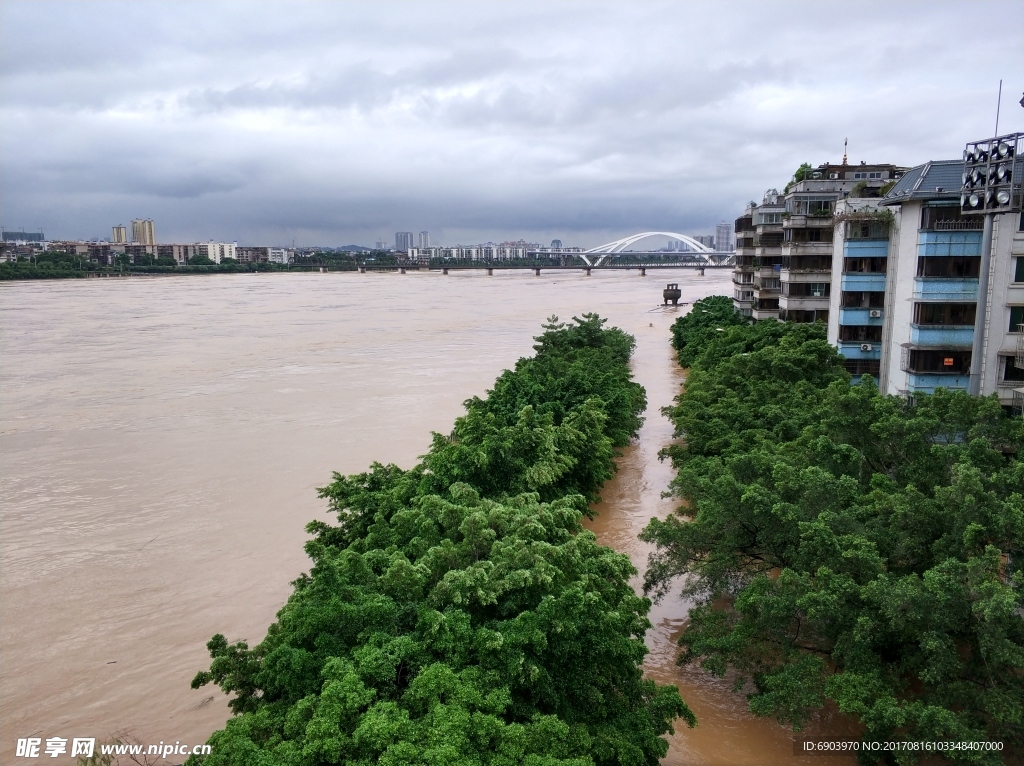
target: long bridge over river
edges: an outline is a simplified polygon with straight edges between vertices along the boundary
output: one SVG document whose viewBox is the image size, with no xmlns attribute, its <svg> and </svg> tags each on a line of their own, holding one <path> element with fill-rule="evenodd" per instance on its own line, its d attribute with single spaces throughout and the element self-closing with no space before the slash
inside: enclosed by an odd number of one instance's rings
<svg viewBox="0 0 1024 766">
<path fill-rule="evenodd" d="M 704 269 L 733 268 L 734 253 L 716 251 L 686 235 L 674 232 L 643 232 L 586 250 L 552 249 L 529 250 L 522 257 L 495 257 L 482 253 L 467 257 L 429 256 L 384 262 L 367 260 L 360 264 L 360 271 L 395 270 L 439 270 L 446 274 L 450 270 L 486 270 L 490 275 L 495 270 L 532 269 L 539 277 L 541 270 L 583 270 L 588 276 L 593 269 L 610 270 L 638 269 L 643 276 L 647 269 L 696 269 L 703 275 Z M 681 242 L 685 248 L 677 251 L 632 249 L 633 244 L 652 237 L 667 237 Z"/>
</svg>

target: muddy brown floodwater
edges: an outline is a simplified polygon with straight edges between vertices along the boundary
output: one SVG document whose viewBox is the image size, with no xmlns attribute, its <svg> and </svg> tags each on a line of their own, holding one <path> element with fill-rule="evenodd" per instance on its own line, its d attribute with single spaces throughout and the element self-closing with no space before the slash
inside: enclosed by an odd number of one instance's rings
<svg viewBox="0 0 1024 766">
<path fill-rule="evenodd" d="M 596 311 L 638 337 L 635 376 L 647 389 L 651 407 L 639 443 L 627 449 L 592 526 L 602 542 L 628 554 L 641 569 L 648 551 L 635 537 L 650 517 L 670 512 L 673 503 L 660 497 L 672 473 L 655 455 L 671 438 L 671 426 L 657 411 L 672 400 L 680 381 L 668 344 L 668 327 L 681 310 L 659 307 L 665 281 L 681 282 L 684 301 L 731 290 L 729 273 L 623 272 L 516 273 L 251 275 L 5 283 L 0 292 L 0 763 L 39 763 L 14 757 L 17 737 L 106 737 L 128 729 L 142 742 L 201 743 L 228 718 L 226 698 L 215 689 L 190 690 L 191 676 L 209 665 L 204 643 L 216 632 L 257 643 L 290 592 L 290 582 L 309 566 L 302 549 L 306 521 L 329 518 L 315 492 L 332 474 L 362 471 L 374 460 L 408 466 L 428 447 L 430 431 L 447 432 L 468 396 L 482 394 L 500 372 L 527 354 L 544 318 Z M 685 619 L 687 604 L 668 598 L 652 612 L 647 672 L 659 681 L 678 683 L 701 722 L 696 730 L 679 730 L 666 764 L 795 764 L 789 731 L 745 713 L 745 701 L 714 678 L 674 666 L 675 639 Z M 814 758 L 818 766 L 849 761 Z"/>
</svg>

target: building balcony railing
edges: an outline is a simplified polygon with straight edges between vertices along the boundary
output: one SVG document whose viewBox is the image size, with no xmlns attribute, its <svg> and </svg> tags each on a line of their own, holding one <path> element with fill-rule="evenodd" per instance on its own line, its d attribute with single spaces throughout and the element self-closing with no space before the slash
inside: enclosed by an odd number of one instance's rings
<svg viewBox="0 0 1024 766">
<path fill-rule="evenodd" d="M 829 227 L 833 227 L 833 217 L 831 212 L 819 215 L 791 214 L 783 220 L 782 227 L 786 229 L 792 228 Z"/>
<path fill-rule="evenodd" d="M 781 309 L 798 310 L 821 310 L 828 309 L 830 298 L 827 296 L 795 295 L 783 295 L 780 296 L 779 303 Z"/>
<path fill-rule="evenodd" d="M 751 315 L 754 320 L 779 319 L 779 310 L 777 307 L 773 309 L 769 308 L 758 308 L 756 304 L 752 307 Z"/>
<path fill-rule="evenodd" d="M 843 273 L 841 277 L 841 290 L 846 291 L 869 292 L 884 292 L 886 284 L 886 273 Z"/>
<path fill-rule="evenodd" d="M 974 330 L 973 326 L 955 325 L 929 325 L 911 324 L 911 335 L 910 340 L 911 344 L 923 346 L 933 346 L 970 348 L 973 341 Z"/>
<path fill-rule="evenodd" d="M 810 242 L 787 241 L 782 244 L 782 256 L 831 255 L 833 251 L 833 244 L 830 238 L 828 241 Z"/>
<path fill-rule="evenodd" d="M 951 231 L 974 230 L 981 230 L 983 227 L 983 218 L 980 216 L 956 220 L 941 220 L 933 221 L 930 228 L 935 231 Z"/>
<path fill-rule="evenodd" d="M 839 325 L 878 326 L 884 325 L 884 308 L 840 308 L 839 313 Z"/>
<path fill-rule="evenodd" d="M 933 394 L 937 388 L 956 389 L 967 390 L 969 382 L 969 374 L 965 373 L 908 373 L 908 391 L 912 394 L 918 394 L 922 393 Z"/>
<path fill-rule="evenodd" d="M 812 268 L 791 268 L 781 268 L 779 275 L 782 281 L 792 283 L 823 282 L 831 282 L 831 268 L 824 267 Z"/>
<path fill-rule="evenodd" d="M 1014 363 L 1016 367 L 1024 369 L 1024 324 L 1019 324 L 1017 327 L 1018 336 Z"/>
<path fill-rule="evenodd" d="M 876 341 L 842 341 L 838 343 L 838 350 L 846 359 L 880 359 L 881 355 L 881 343 Z"/>
<path fill-rule="evenodd" d="M 914 300 L 960 302 L 977 300 L 978 280 L 967 278 L 937 278 L 919 277 L 914 279 L 914 289 L 913 296 Z"/>
</svg>

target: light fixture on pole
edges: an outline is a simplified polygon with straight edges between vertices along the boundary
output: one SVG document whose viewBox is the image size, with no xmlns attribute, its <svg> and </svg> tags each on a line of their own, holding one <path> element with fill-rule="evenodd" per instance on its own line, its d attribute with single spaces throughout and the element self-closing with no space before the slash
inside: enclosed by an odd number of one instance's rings
<svg viewBox="0 0 1024 766">
<path fill-rule="evenodd" d="M 962 176 L 961 211 L 962 215 L 985 215 L 981 245 L 977 307 L 972 347 L 969 389 L 970 395 L 980 395 L 985 346 L 986 318 L 988 314 L 990 269 L 994 218 L 996 214 L 1020 212 L 1022 207 L 1022 191 L 1021 182 L 1024 175 L 1024 133 L 1013 133 L 967 144 L 964 153 L 964 168 Z"/>
</svg>

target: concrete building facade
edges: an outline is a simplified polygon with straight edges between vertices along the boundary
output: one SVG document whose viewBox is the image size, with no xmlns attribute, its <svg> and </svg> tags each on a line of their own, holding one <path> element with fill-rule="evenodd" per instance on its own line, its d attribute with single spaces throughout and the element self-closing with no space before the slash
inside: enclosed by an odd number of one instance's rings
<svg viewBox="0 0 1024 766">
<path fill-rule="evenodd" d="M 1004 407 L 1022 407 L 1024 394 L 1024 216 L 1018 212 L 995 213 L 986 295 L 979 295 L 984 216 L 961 214 L 960 189 L 964 166 L 962 160 L 932 161 L 909 171 L 881 202 L 894 213 L 890 242 L 891 254 L 885 277 L 885 304 L 879 377 L 880 387 L 888 393 L 912 397 L 918 393 L 933 393 L 936 388 L 969 388 L 973 343 L 980 312 L 984 334 L 980 380 L 981 395 L 997 394 Z M 1018 173 L 1024 167 L 1018 158 Z"/>
<path fill-rule="evenodd" d="M 155 225 L 152 219 L 136 219 L 131 222 L 131 242 L 146 245 L 156 245 Z"/>
</svg>

